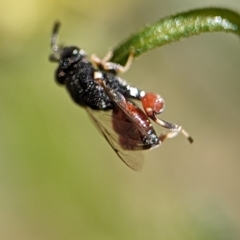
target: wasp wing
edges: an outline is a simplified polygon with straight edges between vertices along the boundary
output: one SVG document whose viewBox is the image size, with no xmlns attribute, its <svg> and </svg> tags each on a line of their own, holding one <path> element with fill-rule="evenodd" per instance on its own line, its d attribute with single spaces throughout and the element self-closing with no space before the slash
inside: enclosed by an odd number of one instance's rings
<svg viewBox="0 0 240 240">
<path fill-rule="evenodd" d="M 108 115 L 106 112 L 104 113 L 100 111 L 93 110 L 87 107 L 86 109 L 89 115 L 99 130 L 103 135 L 107 141 L 119 157 L 127 166 L 136 171 L 140 171 L 141 170 L 144 163 L 144 158 L 142 152 L 138 151 L 133 151 L 125 149 L 122 147 L 120 141 L 119 136 L 113 128 L 113 121 L 118 122 L 118 124 L 122 126 L 123 129 L 133 129 L 129 132 L 125 132 L 124 136 L 130 141 L 135 144 L 137 143 L 138 145 L 142 142 L 141 141 L 139 134 L 137 130 L 133 125 L 132 123 L 128 122 L 121 121 L 113 116 Z"/>
<path fill-rule="evenodd" d="M 119 109 L 125 114 L 129 121 L 133 122 L 134 123 L 135 122 L 138 129 L 142 135 L 147 135 L 148 133 L 142 124 L 137 123 L 136 119 L 144 117 L 145 118 L 144 120 L 148 122 L 149 121 L 144 112 L 139 108 L 131 101 L 127 99 L 119 92 L 106 86 L 104 82 L 102 82 L 103 85 L 105 90 L 109 97 L 113 102 L 118 109 Z M 148 149 L 151 147 L 146 145 L 144 149 Z M 142 118 L 141 121 L 143 120 Z"/>
</svg>

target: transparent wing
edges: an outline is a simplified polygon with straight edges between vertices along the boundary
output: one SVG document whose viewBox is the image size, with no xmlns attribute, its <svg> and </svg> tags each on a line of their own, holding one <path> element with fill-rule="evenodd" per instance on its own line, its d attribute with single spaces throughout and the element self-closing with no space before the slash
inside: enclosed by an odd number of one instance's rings
<svg viewBox="0 0 240 240">
<path fill-rule="evenodd" d="M 86 109 L 89 115 L 99 130 L 103 135 L 108 142 L 119 157 L 124 163 L 132 169 L 136 171 L 140 171 L 141 170 L 144 163 L 144 157 L 141 151 L 133 151 L 126 149 L 124 149 L 121 145 L 120 141 L 120 137 L 117 133 L 113 128 L 113 120 L 116 122 L 118 121 L 119 126 L 123 126 L 124 129 L 133 129 L 130 131 L 125 133 L 125 134 L 127 141 L 131 142 L 131 144 L 136 144 L 140 145 L 141 144 L 141 140 L 139 134 L 137 130 L 132 123 L 120 121 L 119 119 L 114 119 L 114 117 L 104 112 L 100 111 L 95 111 L 87 107 Z M 130 132 L 131 134 L 128 133 Z"/>
</svg>

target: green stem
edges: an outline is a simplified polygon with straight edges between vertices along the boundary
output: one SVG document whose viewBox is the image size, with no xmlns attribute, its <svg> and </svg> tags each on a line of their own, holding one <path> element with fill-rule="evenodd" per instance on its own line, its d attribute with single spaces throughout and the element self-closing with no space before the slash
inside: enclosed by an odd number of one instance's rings
<svg viewBox="0 0 240 240">
<path fill-rule="evenodd" d="M 164 18 L 153 24 L 148 25 L 139 31 L 133 34 L 127 39 L 115 48 L 113 50 L 113 56 L 111 59 L 112 62 L 116 62 L 124 65 L 131 51 L 135 52 L 134 53 L 134 57 L 137 57 L 143 53 L 166 44 L 168 44 L 181 39 L 200 34 L 206 32 L 231 32 L 240 35 L 240 15 L 237 13 L 231 10 L 220 8 L 207 8 L 203 9 L 199 9 L 177 14 L 176 15 Z"/>
</svg>

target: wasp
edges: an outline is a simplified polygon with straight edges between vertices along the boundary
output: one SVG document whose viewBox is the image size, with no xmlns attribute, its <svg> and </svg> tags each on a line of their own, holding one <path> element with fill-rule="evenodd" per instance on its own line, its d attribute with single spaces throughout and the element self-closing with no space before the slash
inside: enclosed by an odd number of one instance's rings
<svg viewBox="0 0 240 240">
<path fill-rule="evenodd" d="M 73 100 L 77 104 L 86 109 L 89 115 L 109 144 L 122 161 L 133 170 L 138 171 L 142 168 L 144 162 L 144 158 L 141 150 L 151 149 L 160 146 L 165 139 L 172 138 L 181 133 L 192 143 L 193 139 L 180 125 L 171 123 L 161 119 L 157 115 L 162 113 L 165 104 L 163 99 L 159 94 L 149 93 L 129 84 L 117 74 L 125 72 L 129 69 L 134 58 L 134 51 L 131 51 L 125 66 L 110 61 L 112 55 L 111 51 L 102 59 L 93 54 L 89 60 L 88 56 L 84 50 L 76 46 L 66 46 L 58 45 L 58 39 L 60 23 L 56 22 L 53 27 L 51 39 L 51 47 L 53 52 L 50 56 L 50 61 L 58 63 L 58 67 L 55 73 L 56 82 L 61 85 L 65 85 Z M 158 136 L 152 125 L 150 120 L 163 127 L 169 130 L 167 133 L 162 133 Z M 143 110 L 134 103 L 134 100 L 141 101 Z"/>
</svg>

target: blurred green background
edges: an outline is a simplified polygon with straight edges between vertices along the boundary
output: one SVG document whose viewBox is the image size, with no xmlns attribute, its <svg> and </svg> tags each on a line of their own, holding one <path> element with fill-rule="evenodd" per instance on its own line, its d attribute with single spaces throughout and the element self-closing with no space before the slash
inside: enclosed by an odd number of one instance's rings
<svg viewBox="0 0 240 240">
<path fill-rule="evenodd" d="M 235 35 L 222 33 L 206 34 L 181 41 L 148 53 L 137 59 L 123 78 L 147 91 L 153 91 L 161 94 L 166 102 L 166 108 L 161 117 L 166 120 L 182 124 L 196 141 L 191 146 L 183 136 L 168 141 L 160 148 L 145 152 L 145 166 L 141 172 L 137 173 L 126 167 L 117 157 L 89 119 L 85 111 L 73 103 L 63 87 L 56 85 L 53 77 L 56 65 L 47 61 L 50 53 L 50 37 L 53 21 L 61 20 L 60 43 L 78 45 L 90 54 L 95 53 L 102 58 L 109 48 L 114 46 L 134 31 L 148 23 L 152 23 L 165 16 L 196 8 L 214 6 L 226 7 L 240 12 L 239 0 L 202 0 L 174 0 L 162 1 L 152 0 L 80 1 L 0 0 L 0 128 L 0 240 L 35 240 L 86 239 L 93 240 L 131 239 L 198 240 L 215 239 L 225 240 L 240 239 L 240 130 L 239 126 L 240 118 L 240 41 Z M 159 133 L 163 130 L 156 127 Z"/>
</svg>

